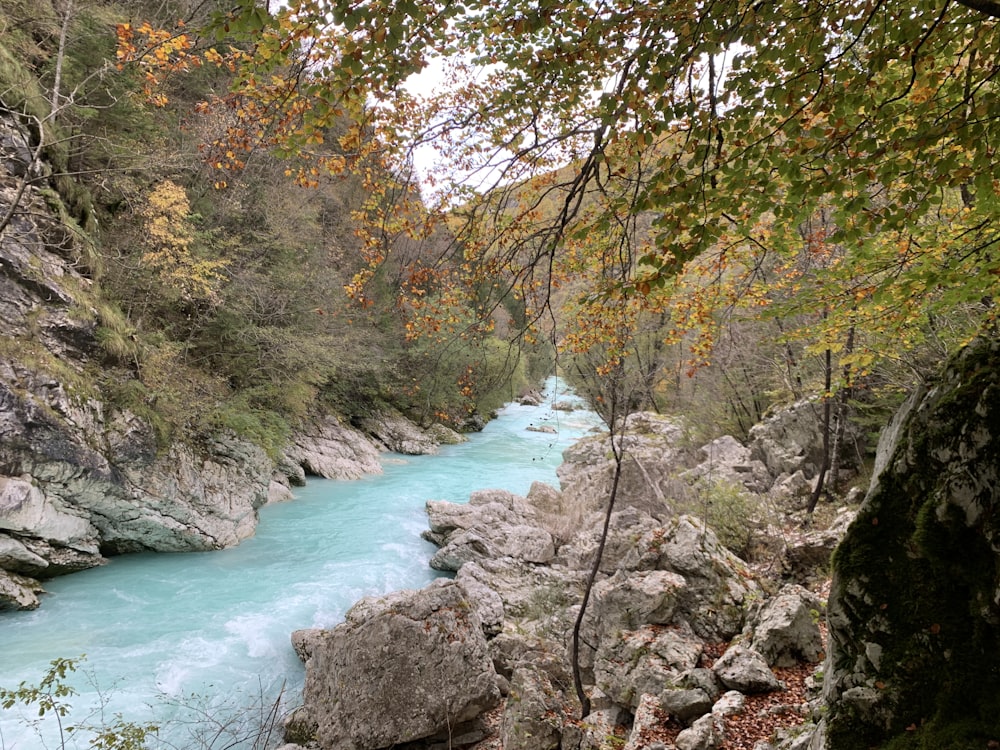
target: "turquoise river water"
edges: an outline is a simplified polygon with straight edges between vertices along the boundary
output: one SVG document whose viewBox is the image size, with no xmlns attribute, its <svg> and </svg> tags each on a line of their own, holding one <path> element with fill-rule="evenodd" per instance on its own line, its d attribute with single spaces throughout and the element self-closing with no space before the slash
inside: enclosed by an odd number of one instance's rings
<svg viewBox="0 0 1000 750">
<path fill-rule="evenodd" d="M 535 480 L 555 484 L 562 451 L 598 423 L 594 413 L 583 410 L 568 412 L 511 404 L 482 431 L 461 445 L 445 447 L 435 456 L 385 456 L 383 474 L 356 481 L 311 480 L 291 502 L 263 507 L 256 536 L 235 548 L 207 553 L 141 554 L 118 557 L 105 566 L 47 582 L 42 608 L 25 613 L 0 613 L 0 687 L 15 688 L 20 682 L 37 683 L 52 659 L 86 657 L 70 681 L 79 694 L 67 723 L 102 720 L 92 713 L 104 705 L 104 721 L 119 712 L 126 720 L 163 722 L 166 747 L 210 749 L 253 746 L 250 742 L 234 745 L 228 734 L 247 705 L 271 702 L 285 684 L 286 705 L 296 706 L 304 670 L 291 648 L 289 636 L 294 629 L 335 625 L 358 598 L 404 588 L 420 588 L 438 575 L 427 566 L 435 547 L 419 538 L 427 524 L 423 505 L 428 498 L 464 502 L 474 489 L 504 488 L 524 495 Z M 27 750 L 59 746 L 58 732 L 48 716 L 41 735 L 25 723 L 33 715 L 0 710 L 0 750 Z M 196 715 L 202 710 L 230 727 L 215 738 Z M 571 398 L 550 378 L 546 403 Z M 528 430 L 529 425 L 556 427 L 556 434 Z"/>
</svg>

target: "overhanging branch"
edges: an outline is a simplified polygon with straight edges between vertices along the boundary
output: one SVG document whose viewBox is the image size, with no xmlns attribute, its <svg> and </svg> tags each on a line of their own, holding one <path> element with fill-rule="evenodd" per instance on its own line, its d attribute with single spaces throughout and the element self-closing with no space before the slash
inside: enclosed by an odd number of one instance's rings
<svg viewBox="0 0 1000 750">
<path fill-rule="evenodd" d="M 977 11 L 995 18 L 1000 18 L 1000 2 L 993 0 L 956 0 L 959 4 L 971 9 Z"/>
</svg>

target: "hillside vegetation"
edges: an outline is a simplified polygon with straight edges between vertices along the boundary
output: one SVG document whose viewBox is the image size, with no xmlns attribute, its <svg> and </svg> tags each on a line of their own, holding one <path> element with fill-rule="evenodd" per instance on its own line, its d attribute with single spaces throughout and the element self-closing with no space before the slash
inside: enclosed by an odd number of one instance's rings
<svg viewBox="0 0 1000 750">
<path fill-rule="evenodd" d="M 141 69 L 117 65 L 118 29 L 135 18 L 171 26 L 181 18 L 194 27 L 215 10 L 211 3 L 67 2 L 5 2 L 0 12 L 0 106 L 33 134 L 31 146 L 52 171 L 26 175 L 6 187 L 12 194 L 26 185 L 50 191 L 76 258 L 74 266 L 87 279 L 78 315 L 95 318 L 101 351 L 97 361 L 69 368 L 49 357 L 49 373 L 76 385 L 80 397 L 97 394 L 154 422 L 162 445 L 227 429 L 278 452 L 292 426 L 309 413 L 330 412 L 355 420 L 390 404 L 421 421 L 445 421 L 462 428 L 473 413 L 487 414 L 527 384 L 527 364 L 510 356 L 505 342 L 486 334 L 414 342 L 407 335 L 408 312 L 395 304 L 393 271 L 385 269 L 381 293 L 358 305 L 343 290 L 362 265 L 357 219 L 376 199 L 358 174 L 328 175 L 301 185 L 285 160 L 263 147 L 251 149 L 222 184 L 209 161 L 211 143 L 233 126 L 224 112 L 199 107 L 228 88 L 232 75 L 227 69 L 201 65 L 162 81 L 167 95 L 149 97 Z M 332 120 L 320 149 L 329 158 L 341 154 L 346 122 Z M 29 334 L 5 344 L 15 358 L 43 357 Z M 16 200 L 5 207 L 5 226 L 24 208 Z M 78 370 L 71 379 L 58 368 Z"/>
</svg>

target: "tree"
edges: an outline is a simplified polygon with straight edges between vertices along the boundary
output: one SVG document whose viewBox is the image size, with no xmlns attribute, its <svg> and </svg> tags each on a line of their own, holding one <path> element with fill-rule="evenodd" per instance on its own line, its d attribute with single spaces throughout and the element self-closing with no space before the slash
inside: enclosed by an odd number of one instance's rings
<svg viewBox="0 0 1000 750">
<path fill-rule="evenodd" d="M 399 220 L 439 222 L 445 209 L 472 282 L 501 270 L 499 293 L 531 295 L 548 305 L 555 256 L 569 243 L 602 234 L 631 254 L 629 278 L 618 281 L 619 300 L 668 288 L 676 276 L 707 255 L 751 278 L 757 253 L 794 256 L 801 241 L 800 228 L 821 212 L 830 217 L 830 242 L 842 248 L 843 261 L 819 275 L 822 291 L 800 299 L 804 307 L 827 307 L 825 323 L 811 328 L 816 341 L 858 319 L 876 320 L 897 349 L 932 315 L 953 305 L 975 302 L 990 322 L 1000 267 L 995 169 L 1000 34 L 995 3 L 862 0 L 826 5 L 685 1 L 650 6 L 619 2 L 472 2 L 357 0 L 298 0 L 271 10 L 247 0 L 214 18 L 204 32 L 249 40 L 240 47 L 205 51 L 205 59 L 232 66 L 237 78 L 227 98 L 246 127 L 217 147 L 237 156 L 214 164 L 226 170 L 261 142 L 301 160 L 293 172 L 308 182 L 316 172 L 375 157 L 399 175 L 418 145 L 436 142 L 438 166 L 425 177 L 429 211 Z M 434 57 L 445 58 L 453 83 L 431 98 L 415 99 L 402 85 Z M 341 112 L 358 122 L 343 138 L 344 159 L 316 157 L 317 129 Z M 619 241 L 639 216 L 651 217 L 649 231 L 637 245 Z M 834 363 L 835 370 L 861 356 L 853 351 Z M 380 212 L 372 233 L 392 223 Z M 386 261 L 382 250 L 369 255 L 374 265 Z M 166 38 L 147 36 L 160 51 Z M 133 56 L 145 64 L 157 56 Z"/>
</svg>

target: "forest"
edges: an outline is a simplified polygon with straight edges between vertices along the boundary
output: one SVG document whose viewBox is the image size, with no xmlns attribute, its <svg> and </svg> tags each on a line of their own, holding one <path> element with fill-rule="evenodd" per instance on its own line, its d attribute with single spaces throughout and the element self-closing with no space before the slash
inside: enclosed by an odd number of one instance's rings
<svg viewBox="0 0 1000 750">
<path fill-rule="evenodd" d="M 472 412 L 488 412 L 560 360 L 560 369 L 595 393 L 618 390 L 642 408 L 697 410 L 708 417 L 705 433 L 744 433 L 772 404 L 824 392 L 831 436 L 848 414 L 877 423 L 952 350 L 992 324 L 995 279 L 994 24 L 988 8 L 862 2 L 827 8 L 673 3 L 652 10 L 612 4 L 330 4 L 90 3 L 80 0 L 49 5 L 5 4 L 4 106 L 31 123 L 71 223 L 89 238 L 80 265 L 93 280 L 108 370 L 96 377 L 102 390 L 155 419 L 164 438 L 223 425 L 270 445 L 317 402 L 345 414 L 388 400 L 425 419 L 437 414 L 458 426 Z M 404 83 L 428 64 L 440 71 L 431 94 L 414 94 Z"/>
</svg>

